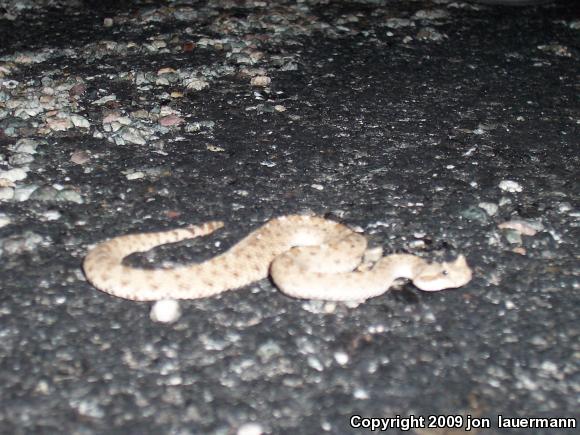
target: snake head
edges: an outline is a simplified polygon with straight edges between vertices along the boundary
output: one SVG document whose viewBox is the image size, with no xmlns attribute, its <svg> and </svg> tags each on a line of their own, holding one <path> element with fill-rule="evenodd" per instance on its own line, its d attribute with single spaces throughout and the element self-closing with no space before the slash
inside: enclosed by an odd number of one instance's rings
<svg viewBox="0 0 580 435">
<path fill-rule="evenodd" d="M 422 268 L 417 275 L 412 279 L 415 286 L 424 291 L 437 291 L 449 288 L 455 288 L 460 287 L 468 283 L 472 278 L 472 271 L 468 265 L 465 257 L 461 254 L 455 261 L 439 263 L 431 263 Z"/>
</svg>

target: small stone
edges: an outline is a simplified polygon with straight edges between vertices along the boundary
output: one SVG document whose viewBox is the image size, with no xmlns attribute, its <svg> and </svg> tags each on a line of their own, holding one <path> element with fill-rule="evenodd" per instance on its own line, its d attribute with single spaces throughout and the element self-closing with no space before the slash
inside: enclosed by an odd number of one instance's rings
<svg viewBox="0 0 580 435">
<path fill-rule="evenodd" d="M 418 250 L 425 249 L 427 245 L 425 241 L 425 240 L 420 239 L 418 240 L 413 240 L 408 243 L 409 248 L 412 250 Z"/>
<path fill-rule="evenodd" d="M 362 388 L 356 388 L 353 393 L 354 398 L 361 400 L 368 400 L 370 397 L 368 391 Z"/>
<path fill-rule="evenodd" d="M 73 128 L 73 124 L 70 118 L 65 118 L 51 117 L 46 120 L 47 125 L 51 130 L 56 131 L 65 131 L 69 129 Z"/>
<path fill-rule="evenodd" d="M 83 201 L 82 197 L 77 191 L 69 189 L 64 189 L 66 190 L 59 191 L 55 197 L 56 201 L 67 202 L 73 202 L 79 204 L 83 204 L 84 201 Z"/>
<path fill-rule="evenodd" d="M 31 231 L 26 231 L 21 234 L 15 234 L 0 241 L 2 250 L 5 254 L 12 255 L 19 255 L 26 252 L 30 252 L 36 250 L 38 246 L 44 243 L 45 241 L 42 236 Z"/>
<path fill-rule="evenodd" d="M 103 117 L 102 122 L 104 124 L 110 124 L 114 122 L 119 120 L 121 117 L 122 116 L 120 112 L 118 112 L 114 111 L 107 114 Z"/>
<path fill-rule="evenodd" d="M 246 423 L 239 427 L 237 431 L 237 435 L 261 435 L 264 433 L 264 429 L 260 424 L 256 423 Z"/>
<path fill-rule="evenodd" d="M 256 354 L 262 363 L 268 362 L 280 356 L 283 352 L 282 348 L 274 341 L 269 340 L 258 347 Z"/>
<path fill-rule="evenodd" d="M 550 375 L 554 376 L 558 376 L 560 373 L 560 369 L 559 371 L 558 365 L 551 361 L 544 361 L 540 366 L 541 370 L 550 373 Z"/>
<path fill-rule="evenodd" d="M 111 101 L 116 101 L 117 98 L 116 95 L 108 95 L 92 102 L 91 104 L 98 105 L 103 105 Z"/>
<path fill-rule="evenodd" d="M 48 221 L 54 221 L 59 219 L 63 216 L 62 215 L 58 210 L 48 210 L 43 213 L 43 217 Z"/>
<path fill-rule="evenodd" d="M 156 39 L 150 44 L 155 50 L 156 51 L 160 49 L 164 48 L 168 45 L 167 44 L 164 40 L 160 39 Z M 170 69 L 169 67 L 168 69 Z"/>
<path fill-rule="evenodd" d="M 522 242 L 521 234 L 519 232 L 510 229 L 506 231 L 505 236 L 507 241 L 511 244 L 521 244 Z"/>
<path fill-rule="evenodd" d="M 70 119 L 75 127 L 82 128 L 88 128 L 90 127 L 90 123 L 87 118 L 84 117 L 76 114 L 71 114 Z"/>
<path fill-rule="evenodd" d="M 184 119 L 178 116 L 174 115 L 169 115 L 163 117 L 159 119 L 159 124 L 166 127 L 172 126 L 176 126 L 184 122 Z"/>
<path fill-rule="evenodd" d="M 313 356 L 308 356 L 307 361 L 308 366 L 309 366 L 315 370 L 320 372 L 324 370 L 324 366 L 323 365 L 318 358 L 317 358 Z"/>
<path fill-rule="evenodd" d="M 166 86 L 170 85 L 170 82 L 167 76 L 164 75 L 159 77 L 155 80 L 155 84 L 159 86 Z"/>
<path fill-rule="evenodd" d="M 494 216 L 497 212 L 499 208 L 497 204 L 489 202 L 480 202 L 479 204 L 478 202 L 478 207 L 482 209 L 490 216 Z"/>
<path fill-rule="evenodd" d="M 162 323 L 172 323 L 178 320 L 181 315 L 181 311 L 180 306 L 178 301 L 170 299 L 166 300 L 162 300 L 155 302 L 151 309 L 150 316 L 151 320 Z"/>
<path fill-rule="evenodd" d="M 533 346 L 543 348 L 543 350 L 547 349 L 550 345 L 550 344 L 545 338 L 540 335 L 536 335 L 530 338 L 529 341 Z"/>
<path fill-rule="evenodd" d="M 103 21 L 103 26 L 106 27 L 112 27 L 113 25 L 113 19 L 109 17 L 105 17 Z"/>
<path fill-rule="evenodd" d="M 261 76 L 256 76 L 252 78 L 250 82 L 252 86 L 256 86 L 265 87 L 270 85 L 271 83 L 271 78 L 267 76 L 259 75 Z"/>
<path fill-rule="evenodd" d="M 571 203 L 567 202 L 561 202 L 558 206 L 558 211 L 562 213 L 568 212 L 572 210 L 573 210 Z"/>
<path fill-rule="evenodd" d="M 349 360 L 349 356 L 345 352 L 339 351 L 334 354 L 334 358 L 337 363 L 342 366 L 346 365 L 347 364 Z"/>
<path fill-rule="evenodd" d="M 511 180 L 502 180 L 499 184 L 499 188 L 504 191 L 510 192 L 511 193 L 522 192 L 523 189 L 521 185 L 515 181 Z"/>
<path fill-rule="evenodd" d="M 0 179 L 4 179 L 9 181 L 11 182 L 15 182 L 23 180 L 27 177 L 27 173 L 24 169 L 18 168 L 13 168 L 15 169 L 5 170 L 0 170 Z"/>
<path fill-rule="evenodd" d="M 104 411 L 97 400 L 91 398 L 72 402 L 72 404 L 76 410 L 79 416 L 90 419 L 102 419 L 105 415 Z"/>
<path fill-rule="evenodd" d="M 34 156 L 32 154 L 20 152 L 16 152 L 11 155 L 8 160 L 8 163 L 13 166 L 23 166 L 28 164 L 34 161 Z"/>
<path fill-rule="evenodd" d="M 121 137 L 124 141 L 135 144 L 140 145 L 145 145 L 146 141 L 138 130 L 134 128 L 128 127 L 123 127 Z"/>
<path fill-rule="evenodd" d="M 329 301 L 325 302 L 322 308 L 322 311 L 326 314 L 331 314 L 335 312 L 337 308 L 337 303 L 333 301 Z"/>
<path fill-rule="evenodd" d="M 509 221 L 503 222 L 497 226 L 501 229 L 510 229 L 518 232 L 523 235 L 529 236 L 533 236 L 539 231 L 543 231 L 544 227 L 542 223 L 538 221 L 530 221 L 515 219 Z"/>
<path fill-rule="evenodd" d="M 144 172 L 140 171 L 134 171 L 136 172 L 127 173 L 126 175 L 126 179 L 129 180 L 135 180 L 144 178 L 146 174 Z"/>
<path fill-rule="evenodd" d="M 209 87 L 209 83 L 206 81 L 202 79 L 196 78 L 192 78 L 185 80 L 184 83 L 187 89 L 199 91 Z"/>
<path fill-rule="evenodd" d="M 90 160 L 90 155 L 87 151 L 83 150 L 76 150 L 71 154 L 70 161 L 72 162 L 79 165 L 83 165 L 85 163 Z"/>
<path fill-rule="evenodd" d="M 170 67 L 165 67 L 158 70 L 157 73 L 158 76 L 162 75 L 175 73 L 176 71 L 174 68 Z"/>
<path fill-rule="evenodd" d="M 13 148 L 13 151 L 22 153 L 35 154 L 36 154 L 36 151 L 38 144 L 37 142 L 31 139 L 24 138 L 17 141 Z"/>
<path fill-rule="evenodd" d="M 14 188 L 10 187 L 0 187 L 0 201 L 5 201 L 12 200 L 14 196 Z"/>
<path fill-rule="evenodd" d="M 503 207 L 511 205 L 513 202 L 511 198 L 503 196 L 502 198 L 501 196 L 499 203 L 499 207 Z"/>
<path fill-rule="evenodd" d="M 35 190 L 38 189 L 38 185 L 32 184 L 28 184 L 26 185 L 21 185 L 16 187 L 15 189 L 14 196 L 14 200 L 18 202 L 22 202 L 27 201 Z"/>
</svg>

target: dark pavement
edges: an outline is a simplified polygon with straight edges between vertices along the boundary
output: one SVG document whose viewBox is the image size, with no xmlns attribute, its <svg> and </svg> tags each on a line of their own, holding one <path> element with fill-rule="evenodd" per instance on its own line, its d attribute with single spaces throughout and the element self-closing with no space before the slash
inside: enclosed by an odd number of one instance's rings
<svg viewBox="0 0 580 435">
<path fill-rule="evenodd" d="M 580 9 L 571 1 L 521 8 L 441 1 L 141 1 L 107 2 L 0 0 L 0 434 L 337 434 L 366 433 L 349 425 L 350 417 L 401 417 L 457 416 L 435 421 L 448 429 L 414 428 L 418 435 L 467 433 L 574 434 L 577 429 L 499 427 L 498 414 L 518 424 L 535 423 L 528 418 L 575 417 L 577 426 L 580 397 L 579 283 Z M 151 304 L 126 301 L 100 292 L 87 283 L 80 267 L 89 246 L 107 238 L 127 233 L 167 229 L 219 219 L 227 226 L 214 236 L 164 247 L 129 259 L 130 264 L 150 267 L 203 260 L 219 253 L 274 216 L 312 212 L 364 229 L 374 247 L 441 260 L 464 254 L 475 272 L 473 281 L 459 289 L 425 294 L 407 283 L 361 305 L 293 300 L 281 294 L 268 280 L 209 299 L 180 302 L 181 316 L 170 324 L 150 319 Z M 448 426 L 468 421 L 491 426 L 468 432 Z"/>
</svg>

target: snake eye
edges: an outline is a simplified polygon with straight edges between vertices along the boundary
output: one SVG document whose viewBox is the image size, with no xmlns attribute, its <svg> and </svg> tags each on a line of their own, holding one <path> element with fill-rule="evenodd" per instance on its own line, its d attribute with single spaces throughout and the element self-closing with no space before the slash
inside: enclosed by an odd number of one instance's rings
<svg viewBox="0 0 580 435">
<path fill-rule="evenodd" d="M 445 269 L 443 269 L 441 273 L 442 273 L 443 276 L 445 276 L 449 275 L 449 271 Z"/>
</svg>

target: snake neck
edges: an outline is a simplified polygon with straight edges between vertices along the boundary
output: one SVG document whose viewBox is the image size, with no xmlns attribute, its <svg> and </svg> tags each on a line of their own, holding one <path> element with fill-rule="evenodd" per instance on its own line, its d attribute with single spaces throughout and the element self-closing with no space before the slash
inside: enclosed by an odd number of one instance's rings
<svg viewBox="0 0 580 435">
<path fill-rule="evenodd" d="M 425 267 L 426 262 L 419 257 L 409 254 L 393 254 L 382 258 L 379 260 L 373 269 L 374 270 L 385 275 L 389 275 L 392 280 L 400 278 L 413 279 L 420 274 L 421 270 Z"/>
</svg>

